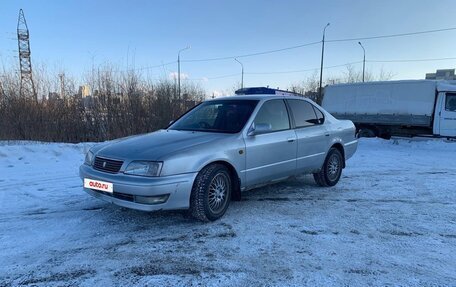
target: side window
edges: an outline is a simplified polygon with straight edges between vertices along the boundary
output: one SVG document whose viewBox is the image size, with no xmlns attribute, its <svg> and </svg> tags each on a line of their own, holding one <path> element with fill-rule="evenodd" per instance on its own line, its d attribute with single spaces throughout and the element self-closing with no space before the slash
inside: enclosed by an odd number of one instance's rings
<svg viewBox="0 0 456 287">
<path fill-rule="evenodd" d="M 264 103 L 260 109 L 254 121 L 255 125 L 260 124 L 267 124 L 271 125 L 272 131 L 276 131 L 285 130 L 290 128 L 290 126 L 287 109 L 283 100 L 271 100 Z"/>
<path fill-rule="evenodd" d="M 446 94 L 445 109 L 447 111 L 456 111 L 456 94 L 452 94 L 448 93 Z"/>
<path fill-rule="evenodd" d="M 288 100 L 295 122 L 296 128 L 305 127 L 315 125 L 320 123 L 315 113 L 313 106 L 309 103 L 303 100 Z"/>
<path fill-rule="evenodd" d="M 324 115 L 319 109 L 314 106 L 313 107 L 317 117 L 318 123 L 319 124 L 323 124 L 324 122 Z"/>
</svg>

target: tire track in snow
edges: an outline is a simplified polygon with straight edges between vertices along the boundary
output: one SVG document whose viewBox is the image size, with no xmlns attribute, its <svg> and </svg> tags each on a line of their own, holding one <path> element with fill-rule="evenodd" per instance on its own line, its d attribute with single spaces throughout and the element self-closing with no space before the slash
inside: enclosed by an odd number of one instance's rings
<svg viewBox="0 0 456 287">
<path fill-rule="evenodd" d="M 58 182 L 63 181 L 70 179 L 78 179 L 80 178 L 76 175 L 71 175 L 73 176 L 53 177 L 37 179 L 33 179 L 26 181 L 22 181 L 15 183 L 10 183 L 2 185 L 0 185 L 0 190 L 7 190 L 5 189 L 21 186 L 39 186 L 40 183 Z"/>
</svg>

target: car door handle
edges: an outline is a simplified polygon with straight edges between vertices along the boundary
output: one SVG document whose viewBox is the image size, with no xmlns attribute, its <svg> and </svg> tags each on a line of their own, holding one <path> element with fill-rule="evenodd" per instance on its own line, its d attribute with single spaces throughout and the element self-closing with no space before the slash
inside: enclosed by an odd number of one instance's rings
<svg viewBox="0 0 456 287">
<path fill-rule="evenodd" d="M 330 136 L 330 134 L 325 134 L 325 136 Z"/>
<path fill-rule="evenodd" d="M 294 142 L 295 140 L 295 138 L 288 138 L 287 141 L 290 142 Z"/>
</svg>

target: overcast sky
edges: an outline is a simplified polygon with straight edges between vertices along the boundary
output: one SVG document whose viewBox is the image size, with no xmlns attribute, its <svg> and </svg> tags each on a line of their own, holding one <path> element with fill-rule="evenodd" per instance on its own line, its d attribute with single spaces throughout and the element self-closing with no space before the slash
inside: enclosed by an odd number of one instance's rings
<svg viewBox="0 0 456 287">
<path fill-rule="evenodd" d="M 191 49 L 181 53 L 182 60 L 199 59 L 240 55 L 288 47 L 321 40 L 323 27 L 330 21 L 326 34 L 326 40 L 394 34 L 455 27 L 456 6 L 453 0 L 425 1 L 378 0 L 324 1 L 285 0 L 281 1 L 262 0 L 254 1 L 175 0 L 159 1 L 100 1 L 88 0 L 66 1 L 12 1 L 3 0 L 0 4 L 0 60 L 6 65 L 18 65 L 16 35 L 16 26 L 19 9 L 23 7 L 30 31 L 33 63 L 46 64 L 50 69 L 65 70 L 68 74 L 78 77 L 94 65 L 110 62 L 120 69 L 149 67 L 175 61 L 179 50 L 191 44 Z M 245 86 L 267 86 L 285 88 L 312 75 L 320 65 L 321 44 L 259 56 L 238 58 L 245 66 Z M 443 32 L 394 38 L 363 40 L 367 60 L 400 60 L 456 57 L 456 30 Z M 240 65 L 231 59 L 217 61 L 197 62 L 182 62 L 181 71 L 190 80 L 201 84 L 209 94 L 231 90 L 240 80 Z M 456 60 L 398 63 L 367 63 L 367 69 L 376 73 L 383 69 L 394 74 L 394 79 L 415 79 L 424 78 L 424 74 L 439 68 L 455 68 Z M 362 60 L 363 52 L 357 41 L 326 43 L 325 66 L 333 66 Z M 178 69 L 176 63 L 160 67 L 139 70 L 144 74 L 152 78 L 168 77 Z M 345 67 L 324 70 L 324 76 L 336 76 L 342 73 Z M 254 73 L 289 71 L 310 70 L 306 72 L 280 74 L 248 74 Z M 358 69 L 363 69 L 360 63 L 354 65 Z M 212 79 L 238 73 L 234 76 Z"/>
</svg>

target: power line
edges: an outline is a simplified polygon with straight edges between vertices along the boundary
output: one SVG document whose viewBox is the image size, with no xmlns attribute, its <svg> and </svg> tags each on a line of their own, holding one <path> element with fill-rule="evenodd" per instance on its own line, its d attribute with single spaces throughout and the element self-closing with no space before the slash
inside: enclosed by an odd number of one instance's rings
<svg viewBox="0 0 456 287">
<path fill-rule="evenodd" d="M 400 59 L 392 60 L 366 60 L 366 62 L 379 63 L 385 63 L 404 62 L 420 62 L 435 61 L 452 60 L 456 60 L 456 57 L 448 57 L 446 58 L 436 58 L 418 59 L 410 59 L 398 60 Z"/>
<path fill-rule="evenodd" d="M 444 58 L 438 58 L 416 59 L 392 60 L 366 60 L 366 62 L 377 63 L 382 63 L 405 62 L 416 62 L 435 61 L 452 60 L 456 60 L 456 57 L 448 57 Z M 260 72 L 247 72 L 244 74 L 255 75 L 281 74 L 287 74 L 307 72 L 311 71 L 320 70 L 319 66 L 314 68 L 303 69 L 297 70 L 282 71 Z M 353 62 L 349 62 L 347 63 L 323 67 L 323 69 L 329 69 L 333 68 L 344 67 L 348 65 L 353 65 L 362 63 L 364 61 L 357 61 Z M 223 76 L 216 77 L 212 77 L 197 79 L 191 79 L 194 80 L 203 80 L 205 79 L 209 80 L 223 78 L 238 76 L 241 74 L 237 73 L 235 74 L 231 74 Z"/>
<path fill-rule="evenodd" d="M 146 66 L 138 68 L 122 69 L 106 69 L 101 71 L 108 71 L 114 73 L 125 73 L 139 71 L 148 70 L 156 68 L 162 68 L 173 64 L 177 64 L 177 61 L 173 61 L 171 62 L 163 63 L 158 65 Z M 168 68 L 167 70 L 169 71 Z"/>
<path fill-rule="evenodd" d="M 189 63 L 194 62 L 207 62 L 227 60 L 231 60 L 235 58 L 241 58 L 257 56 L 275 53 L 285 51 L 316 45 L 321 43 L 321 39 L 320 41 L 311 42 L 282 48 L 264 51 L 252 53 L 237 55 L 219 57 L 209 58 L 193 59 L 181 60 L 181 62 L 185 62 Z M 373 36 L 354 38 L 346 38 L 329 40 L 325 40 L 325 42 L 341 42 L 356 41 L 378 39 L 385 38 L 389 38 L 409 36 L 416 35 L 434 33 L 456 30 L 456 27 L 449 27 L 451 28 L 446 28 L 403 33 L 383 35 Z M 178 63 L 177 61 L 173 61 L 162 64 L 159 64 L 140 68 L 125 70 L 129 71 L 146 70 L 170 65 Z"/>
<path fill-rule="evenodd" d="M 447 57 L 445 58 L 437 58 L 415 59 L 406 59 L 402 60 L 398 59 L 388 60 L 366 60 L 366 62 L 373 63 L 390 63 L 413 62 L 418 62 L 437 61 L 452 60 L 456 60 L 456 57 Z M 316 68 L 311 68 L 296 70 L 281 71 L 259 72 L 247 72 L 244 74 L 255 75 L 259 75 L 282 74 L 286 74 L 301 73 L 305 72 L 314 71 L 320 69 L 319 67 L 314 67 Z M 203 81 L 221 79 L 226 78 L 235 77 L 240 75 L 240 73 L 235 73 L 219 76 L 210 77 L 194 78 L 188 78 L 184 80 L 192 81 Z M 357 61 L 353 62 L 349 62 L 347 63 L 323 67 L 323 69 L 329 69 L 341 67 L 344 67 L 348 65 L 353 65 L 362 63 L 362 61 Z M 165 63 L 164 65 L 171 64 L 169 63 Z M 175 64 L 176 62 L 170 62 Z M 131 69 L 130 72 L 135 69 Z M 117 72 L 122 72 L 120 71 L 114 71 Z"/>
<path fill-rule="evenodd" d="M 452 60 L 456 60 L 456 57 L 447 57 L 445 58 L 437 58 L 415 59 L 406 59 L 402 60 L 398 59 L 390 60 L 366 60 L 366 62 L 375 63 L 392 63 L 399 62 L 397 63 L 406 62 L 418 62 L 435 61 Z M 300 73 L 318 70 L 321 68 L 316 67 L 315 68 L 311 68 L 296 70 L 280 71 L 258 72 L 247 72 L 244 74 L 254 75 L 258 75 L 281 74 L 287 74 Z M 192 78 L 188 78 L 184 80 L 192 81 L 200 81 L 213 80 L 232 77 L 239 76 L 241 73 L 235 73 L 219 76 L 212 77 Z M 355 62 L 350 62 L 342 64 L 327 66 L 323 67 L 323 69 L 329 69 L 341 67 L 344 67 L 348 65 L 353 65 L 362 63 L 364 61 L 353 61 Z"/>
<path fill-rule="evenodd" d="M 314 68 L 312 68 L 300 70 L 280 71 L 270 72 L 250 72 L 245 74 L 248 74 L 256 75 L 271 74 L 281 74 L 298 73 L 312 71 L 321 69 L 318 67 Z M 355 64 L 362 63 L 362 61 L 357 61 L 355 62 L 351 62 L 343 64 L 336 65 L 330 66 L 326 66 L 322 68 L 324 69 L 328 69 L 332 68 L 343 67 L 349 65 Z"/>
<path fill-rule="evenodd" d="M 337 42 L 354 41 L 367 40 L 385 38 L 389 38 L 406 36 L 410 36 L 415 35 L 432 33 L 448 31 L 456 30 L 456 26 L 451 28 L 445 28 L 441 29 L 429 30 L 415 32 L 403 33 L 386 35 L 372 36 L 368 37 L 352 38 L 338 39 L 324 41 L 327 42 Z"/>
<path fill-rule="evenodd" d="M 127 71 L 134 71 L 147 70 L 155 68 L 162 68 L 162 67 L 174 64 L 177 64 L 177 61 L 171 61 L 173 62 L 169 62 L 157 65 L 141 67 L 142 68 L 136 68 L 124 70 Z"/>
<path fill-rule="evenodd" d="M 315 45 L 321 43 L 322 40 L 298 45 L 283 48 L 259 52 L 240 55 L 211 58 L 195 59 L 184 60 L 181 62 L 203 62 L 212 61 L 227 60 L 237 58 L 256 56 L 261 55 L 279 52 Z M 421 31 L 405 33 L 394 34 L 374 36 L 354 38 L 349 38 L 329 40 L 325 40 L 325 42 L 336 42 L 355 41 L 376 39 L 385 38 L 399 37 L 415 35 L 433 33 L 448 31 L 456 30 L 456 27 L 452 27 L 450 28 L 446 28 L 430 30 Z"/>
<path fill-rule="evenodd" d="M 307 43 L 294 46 L 277 49 L 260 52 L 246 54 L 230 56 L 212 58 L 200 59 L 196 59 L 182 60 L 182 62 L 201 62 L 214 61 L 225 60 L 229 60 L 237 58 L 241 58 L 255 56 L 263 55 L 273 53 L 289 50 L 305 47 L 318 44 L 322 41 L 317 41 L 315 42 Z"/>
<path fill-rule="evenodd" d="M 250 72 L 244 74 L 255 75 L 278 74 L 282 74 L 297 73 L 312 71 L 320 69 L 321 68 L 310 68 L 308 69 L 296 70 L 286 71 L 282 71 L 262 72 Z M 201 81 L 219 79 L 238 76 L 242 73 L 233 73 L 235 74 L 230 74 L 226 75 L 213 77 L 193 78 L 188 78 L 185 80 L 194 80 L 192 81 L 203 80 Z M 328 69 L 333 68 L 342 67 L 353 64 L 358 64 L 363 62 L 361 61 L 357 61 L 355 62 L 351 62 L 343 64 L 336 65 L 330 66 L 325 66 L 324 69 Z"/>
</svg>

